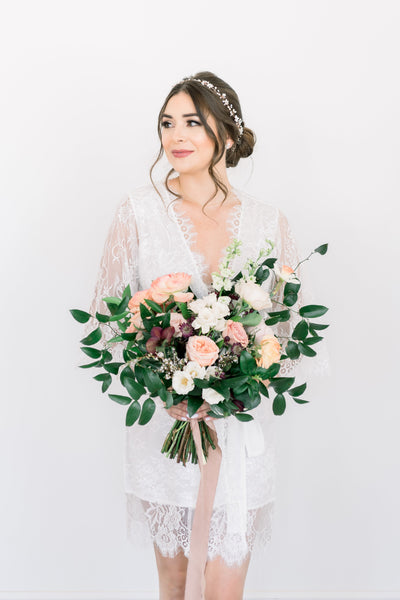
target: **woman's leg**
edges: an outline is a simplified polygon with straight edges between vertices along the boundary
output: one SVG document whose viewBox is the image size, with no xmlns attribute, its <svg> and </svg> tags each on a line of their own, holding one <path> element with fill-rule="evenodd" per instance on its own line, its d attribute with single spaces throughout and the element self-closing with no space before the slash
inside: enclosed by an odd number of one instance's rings
<svg viewBox="0 0 400 600">
<path fill-rule="evenodd" d="M 159 587 L 160 593 L 159 600 L 184 600 L 187 566 L 188 560 L 185 556 L 182 550 L 173 558 L 163 556 L 156 545 L 154 544 L 155 553 L 159 579 Z"/>
<path fill-rule="evenodd" d="M 207 562 L 205 573 L 206 579 L 206 583 L 205 600 L 242 600 L 245 581 L 251 556 L 250 551 L 246 558 L 240 566 L 230 567 L 219 557 L 211 561 Z"/>
</svg>

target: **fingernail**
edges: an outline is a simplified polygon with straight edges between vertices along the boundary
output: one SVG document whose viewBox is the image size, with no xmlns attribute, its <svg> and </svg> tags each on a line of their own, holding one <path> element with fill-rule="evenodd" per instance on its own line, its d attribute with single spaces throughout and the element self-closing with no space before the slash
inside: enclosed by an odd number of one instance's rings
<svg viewBox="0 0 400 600">
<path fill-rule="evenodd" d="M 185 417 L 181 417 L 181 420 L 187 421 L 187 418 Z"/>
<path fill-rule="evenodd" d="M 211 417 L 206 417 L 205 420 L 207 421 L 211 420 Z"/>
<path fill-rule="evenodd" d="M 198 417 L 198 413 L 196 413 L 191 417 L 193 418 L 197 418 Z"/>
</svg>

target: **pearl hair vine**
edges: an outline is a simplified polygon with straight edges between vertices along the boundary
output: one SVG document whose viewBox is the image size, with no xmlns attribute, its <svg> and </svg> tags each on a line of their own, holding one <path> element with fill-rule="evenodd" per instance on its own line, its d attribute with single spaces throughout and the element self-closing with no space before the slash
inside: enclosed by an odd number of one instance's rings
<svg viewBox="0 0 400 600">
<path fill-rule="evenodd" d="M 221 93 L 219 89 L 207 80 L 198 79 L 190 76 L 191 77 L 186 77 L 181 81 L 195 81 L 208 88 L 218 96 L 221 100 L 228 110 L 230 115 L 234 120 L 239 132 L 237 143 L 240 144 L 244 129 L 244 121 L 238 116 L 237 112 L 229 101 L 225 93 Z"/>
</svg>

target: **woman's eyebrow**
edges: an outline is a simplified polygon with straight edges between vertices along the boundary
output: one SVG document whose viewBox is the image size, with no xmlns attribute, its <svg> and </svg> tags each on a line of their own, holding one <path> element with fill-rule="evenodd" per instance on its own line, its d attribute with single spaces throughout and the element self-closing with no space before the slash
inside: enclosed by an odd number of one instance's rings
<svg viewBox="0 0 400 600">
<path fill-rule="evenodd" d="M 181 115 L 184 117 L 199 116 L 197 113 L 190 113 L 186 114 Z M 164 113 L 162 116 L 163 117 L 172 119 L 173 117 L 170 115 Z"/>
</svg>

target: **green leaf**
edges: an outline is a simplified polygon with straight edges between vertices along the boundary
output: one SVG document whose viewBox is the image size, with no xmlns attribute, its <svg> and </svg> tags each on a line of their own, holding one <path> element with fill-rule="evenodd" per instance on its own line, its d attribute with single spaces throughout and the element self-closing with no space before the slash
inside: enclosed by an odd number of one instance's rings
<svg viewBox="0 0 400 600">
<path fill-rule="evenodd" d="M 293 384 L 296 378 L 292 377 L 281 377 L 279 378 L 275 378 L 271 380 L 270 385 L 277 393 L 277 394 L 281 394 L 289 389 Z"/>
<path fill-rule="evenodd" d="M 135 379 L 135 375 L 130 366 L 131 365 L 126 365 L 119 375 L 121 383 L 124 385 L 124 381 L 126 378 Z"/>
<path fill-rule="evenodd" d="M 106 315 L 98 312 L 96 312 L 96 317 L 99 322 L 103 322 L 104 323 L 109 321 L 110 317 L 110 315 Z"/>
<path fill-rule="evenodd" d="M 310 323 L 310 328 L 312 328 L 316 330 L 323 330 L 329 327 L 329 324 L 322 324 L 314 323 Z"/>
<path fill-rule="evenodd" d="M 103 300 L 107 305 L 109 307 L 113 307 L 113 309 L 120 304 L 120 299 L 116 297 L 107 297 L 103 298 Z"/>
<path fill-rule="evenodd" d="M 70 312 L 74 319 L 80 323 L 86 323 L 91 317 L 91 315 L 85 311 L 84 311 L 77 309 L 71 309 Z"/>
<path fill-rule="evenodd" d="M 123 341 L 123 339 L 121 335 L 117 335 L 108 340 L 108 343 L 115 343 Z"/>
<path fill-rule="evenodd" d="M 295 360 L 300 357 L 300 351 L 299 351 L 297 343 L 291 340 L 289 340 L 286 346 L 285 351 L 290 359 Z"/>
<path fill-rule="evenodd" d="M 160 313 L 164 312 L 162 308 L 159 304 L 152 300 L 148 299 L 145 300 L 147 306 L 148 306 L 156 313 Z"/>
<path fill-rule="evenodd" d="M 140 314 L 143 321 L 147 318 L 145 317 L 150 317 L 152 313 L 151 312 L 143 303 L 140 303 L 139 307 L 140 311 Z"/>
<path fill-rule="evenodd" d="M 272 326 L 280 322 L 280 318 L 278 317 L 272 317 L 265 320 L 265 324 L 269 326 Z"/>
<path fill-rule="evenodd" d="M 255 419 L 253 417 L 251 414 L 242 412 L 235 412 L 234 415 L 239 421 L 243 422 L 247 422 Z"/>
<path fill-rule="evenodd" d="M 204 402 L 203 398 L 198 398 L 193 396 L 189 396 L 188 401 L 187 407 L 187 411 L 189 415 L 189 417 L 192 417 L 197 411 L 203 403 Z"/>
<path fill-rule="evenodd" d="M 293 399 L 298 403 L 300 404 L 304 404 L 310 402 L 308 401 L 294 397 Z"/>
<path fill-rule="evenodd" d="M 279 321 L 284 322 L 288 321 L 290 318 L 290 311 L 288 310 L 284 310 L 280 311 L 276 311 L 270 312 L 268 313 L 270 317 L 279 317 Z"/>
<path fill-rule="evenodd" d="M 102 361 L 100 360 L 94 362 L 81 365 L 79 365 L 79 368 L 87 368 L 99 366 L 102 364 Z"/>
<path fill-rule="evenodd" d="M 79 342 L 85 345 L 93 345 L 97 343 L 101 338 L 102 336 L 102 332 L 100 328 L 101 327 L 98 327 L 90 333 L 87 337 L 84 338 Z"/>
<path fill-rule="evenodd" d="M 118 311 L 119 312 L 115 314 L 109 318 L 109 320 L 110 322 L 119 321 L 123 319 L 129 314 L 130 314 L 129 311 L 120 312 Z"/>
<path fill-rule="evenodd" d="M 104 349 L 102 352 L 103 356 L 103 362 L 110 362 L 112 359 L 112 355 L 109 351 Z"/>
<path fill-rule="evenodd" d="M 151 419 L 155 411 L 156 406 L 154 400 L 151 398 L 147 398 L 144 402 L 142 407 L 140 416 L 139 421 L 139 425 L 144 425 L 148 423 Z"/>
<path fill-rule="evenodd" d="M 162 382 L 158 374 L 151 370 L 145 368 L 144 372 L 144 376 L 145 384 L 148 389 L 151 393 L 156 392 L 157 392 L 160 387 L 162 386 Z"/>
<path fill-rule="evenodd" d="M 307 384 L 305 383 L 301 385 L 300 385 L 289 390 L 289 394 L 293 397 L 295 397 L 299 396 L 303 394 L 307 386 Z"/>
<path fill-rule="evenodd" d="M 100 373 L 92 378 L 98 381 L 102 381 L 106 380 L 110 377 L 112 377 L 107 373 Z"/>
<path fill-rule="evenodd" d="M 128 341 L 134 341 L 136 338 L 137 333 L 135 332 L 131 333 L 127 333 L 123 332 L 121 334 L 122 339 Z"/>
<path fill-rule="evenodd" d="M 139 417 L 141 411 L 141 407 L 138 401 L 134 400 L 130 405 L 126 414 L 126 418 L 125 423 L 128 427 L 133 425 Z"/>
<path fill-rule="evenodd" d="M 274 363 L 266 370 L 265 377 L 267 379 L 269 379 L 276 376 L 280 369 L 280 364 L 278 363 Z"/>
<path fill-rule="evenodd" d="M 110 374 L 107 374 L 107 377 L 103 380 L 102 385 L 102 392 L 105 393 L 110 386 L 112 382 L 112 378 Z"/>
<path fill-rule="evenodd" d="M 129 283 L 125 288 L 122 295 L 122 298 L 126 298 L 127 297 L 129 301 L 130 300 L 132 296 L 130 285 Z"/>
<path fill-rule="evenodd" d="M 298 298 L 297 294 L 295 293 L 290 293 L 283 297 L 283 303 L 287 306 L 291 307 L 292 306 L 297 302 Z"/>
<path fill-rule="evenodd" d="M 262 319 L 261 315 L 256 311 L 253 311 L 243 316 L 239 316 L 237 315 L 233 320 L 241 322 L 243 326 L 247 326 L 249 327 L 258 325 Z"/>
<path fill-rule="evenodd" d="M 123 382 L 122 382 L 124 386 L 127 390 L 129 394 L 134 400 L 138 400 L 144 393 L 145 395 L 146 390 L 142 385 L 129 377 L 126 376 Z"/>
<path fill-rule="evenodd" d="M 204 389 L 210 387 L 210 382 L 207 380 L 206 379 L 194 378 L 193 380 L 196 386 L 202 389 Z"/>
<path fill-rule="evenodd" d="M 130 404 L 132 401 L 133 400 L 129 397 L 120 395 L 111 394 L 108 394 L 109 398 L 114 401 L 120 404 L 125 405 Z"/>
<path fill-rule="evenodd" d="M 323 340 L 323 337 L 317 336 L 311 336 L 313 337 L 309 337 L 303 340 L 303 343 L 309 345 L 313 345 Z"/>
<path fill-rule="evenodd" d="M 260 393 L 267 397 L 269 397 L 269 392 L 267 387 L 260 381 L 259 384 Z"/>
<path fill-rule="evenodd" d="M 301 284 L 300 283 L 286 282 L 285 286 L 284 287 L 284 296 L 285 296 L 292 293 L 296 295 L 296 297 L 301 286 Z"/>
<path fill-rule="evenodd" d="M 300 308 L 299 312 L 302 317 L 309 318 L 318 317 L 324 315 L 328 310 L 328 308 L 324 306 L 320 305 L 307 305 Z"/>
<path fill-rule="evenodd" d="M 254 374 L 257 368 L 257 365 L 255 359 L 245 350 L 243 350 L 240 355 L 239 363 L 241 372 L 245 374 L 250 375 Z"/>
<path fill-rule="evenodd" d="M 328 247 L 328 243 L 324 244 L 315 249 L 314 252 L 316 252 L 322 255 L 325 255 L 327 251 Z"/>
<path fill-rule="evenodd" d="M 273 413 L 278 416 L 282 415 L 285 411 L 286 407 L 286 402 L 285 398 L 283 394 L 277 394 L 274 399 L 272 409 L 273 407 Z"/>
<path fill-rule="evenodd" d="M 277 260 L 277 258 L 267 258 L 267 259 L 263 261 L 262 265 L 264 265 L 271 269 L 273 268 L 275 263 Z"/>
<path fill-rule="evenodd" d="M 307 337 L 308 331 L 308 323 L 303 318 L 296 326 L 293 331 L 292 336 L 295 339 L 299 340 L 303 340 Z"/>
<path fill-rule="evenodd" d="M 85 354 L 91 358 L 100 358 L 102 355 L 102 351 L 94 348 L 88 347 L 81 347 L 81 349 Z"/>
<path fill-rule="evenodd" d="M 299 342 L 298 346 L 301 353 L 306 356 L 311 357 L 315 356 L 317 354 L 313 349 L 306 345 L 301 342 Z"/>
<path fill-rule="evenodd" d="M 120 367 L 122 365 L 126 363 L 118 362 L 111 362 L 104 365 L 104 369 L 110 373 L 117 375 Z"/>
<path fill-rule="evenodd" d="M 166 406 L 166 408 L 170 408 L 173 404 L 173 397 L 170 391 L 166 389 L 164 385 L 159 389 L 158 393 L 161 399 L 165 402 Z"/>
</svg>

